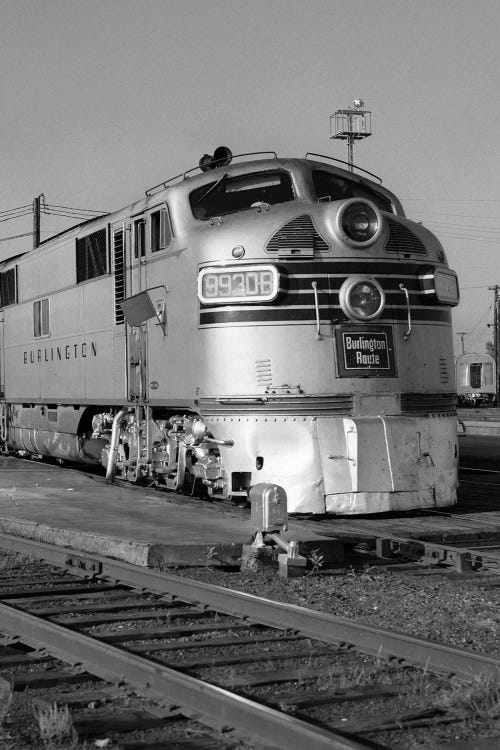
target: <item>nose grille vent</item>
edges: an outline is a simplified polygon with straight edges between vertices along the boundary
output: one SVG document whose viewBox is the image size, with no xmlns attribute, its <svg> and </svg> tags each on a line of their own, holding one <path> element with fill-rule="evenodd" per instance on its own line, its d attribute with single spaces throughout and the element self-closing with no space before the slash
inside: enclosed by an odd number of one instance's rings
<svg viewBox="0 0 500 750">
<path fill-rule="evenodd" d="M 389 227 L 389 235 L 385 247 L 386 252 L 403 253 L 407 253 L 426 254 L 426 248 L 420 239 L 416 236 L 406 227 L 390 217 L 386 215 L 386 219 Z"/>
<path fill-rule="evenodd" d="M 317 231 L 310 216 L 306 214 L 297 217 L 284 225 L 271 237 L 266 246 L 266 251 L 280 255 L 312 255 L 315 253 L 326 252 L 330 247 Z"/>
</svg>

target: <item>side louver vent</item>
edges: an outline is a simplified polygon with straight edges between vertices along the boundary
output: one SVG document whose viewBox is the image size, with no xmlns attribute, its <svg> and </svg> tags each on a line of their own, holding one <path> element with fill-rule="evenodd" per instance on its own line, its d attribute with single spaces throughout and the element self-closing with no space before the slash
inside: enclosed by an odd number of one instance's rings
<svg viewBox="0 0 500 750">
<path fill-rule="evenodd" d="M 389 228 L 389 235 L 385 247 L 386 252 L 403 253 L 407 253 L 426 254 L 426 248 L 420 239 L 416 236 L 406 227 L 397 221 L 387 216 L 386 218 Z"/>
<path fill-rule="evenodd" d="M 316 252 L 324 252 L 328 250 L 329 246 L 317 231 L 310 216 L 306 214 L 297 217 L 284 225 L 271 237 L 266 246 L 266 251 L 285 255 L 300 254 L 305 254 L 312 255 Z"/>
<path fill-rule="evenodd" d="M 125 298 L 125 282 L 124 233 L 122 229 L 114 231 L 113 244 L 114 276 L 114 296 L 115 318 L 115 324 L 119 325 L 124 323 L 124 315 L 122 310 L 120 304 Z"/>
</svg>

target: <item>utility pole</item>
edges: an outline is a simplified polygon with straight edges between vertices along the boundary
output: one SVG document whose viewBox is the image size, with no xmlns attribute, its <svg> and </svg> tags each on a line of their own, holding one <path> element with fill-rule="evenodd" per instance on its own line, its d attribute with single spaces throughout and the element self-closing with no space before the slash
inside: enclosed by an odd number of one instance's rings
<svg viewBox="0 0 500 750">
<path fill-rule="evenodd" d="M 42 199 L 44 201 L 44 196 L 45 195 L 41 194 L 33 200 L 33 249 L 39 248 L 40 242 L 40 233 L 41 203 Z"/>
<path fill-rule="evenodd" d="M 488 287 L 489 290 L 493 291 L 494 295 L 494 316 L 493 329 L 494 333 L 493 337 L 495 366 L 496 372 L 495 381 L 495 385 L 497 404 L 498 402 L 500 391 L 500 374 L 499 370 L 500 346 L 499 323 L 500 317 L 499 313 L 500 313 L 499 285 L 493 285 Z"/>
<path fill-rule="evenodd" d="M 461 337 L 461 354 L 465 354 L 464 340 L 465 334 L 466 336 L 468 332 L 457 332 L 457 335 Z"/>
</svg>

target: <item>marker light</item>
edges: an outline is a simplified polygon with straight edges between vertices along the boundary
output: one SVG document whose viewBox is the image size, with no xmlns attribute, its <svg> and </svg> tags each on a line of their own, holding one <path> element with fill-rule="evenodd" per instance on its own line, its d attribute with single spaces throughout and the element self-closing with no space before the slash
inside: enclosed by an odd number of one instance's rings
<svg viewBox="0 0 500 750">
<path fill-rule="evenodd" d="M 343 203 L 338 212 L 337 217 L 337 227 L 339 232 L 345 240 L 351 244 L 362 247 L 372 244 L 378 237 L 382 230 L 382 219 L 375 205 L 370 202 L 361 200 L 354 198 Z"/>
<path fill-rule="evenodd" d="M 343 283 L 339 293 L 339 299 L 342 310 L 346 315 L 353 320 L 372 320 L 378 317 L 381 313 L 385 304 L 385 295 L 381 286 L 375 279 L 368 277 L 355 276 L 349 278 Z"/>
<path fill-rule="evenodd" d="M 442 268 L 432 268 L 427 270 L 419 275 L 421 288 L 424 294 L 438 302 L 446 305 L 455 306 L 459 304 L 460 296 L 457 276 L 455 272 L 450 269 Z"/>
</svg>

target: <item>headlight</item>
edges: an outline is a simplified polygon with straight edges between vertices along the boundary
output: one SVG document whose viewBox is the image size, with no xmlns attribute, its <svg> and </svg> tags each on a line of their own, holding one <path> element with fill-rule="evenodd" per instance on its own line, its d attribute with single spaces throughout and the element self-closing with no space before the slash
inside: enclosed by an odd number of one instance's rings
<svg viewBox="0 0 500 750">
<path fill-rule="evenodd" d="M 339 299 L 342 310 L 350 319 L 363 321 L 376 319 L 381 313 L 385 304 L 385 294 L 379 283 L 374 278 L 356 276 L 348 278 L 342 285 L 339 294 Z"/>
<path fill-rule="evenodd" d="M 363 247 L 373 243 L 379 236 L 382 230 L 382 218 L 377 208 L 372 203 L 354 198 L 343 203 L 338 212 L 337 217 L 337 228 L 342 238 L 350 244 Z"/>
</svg>

